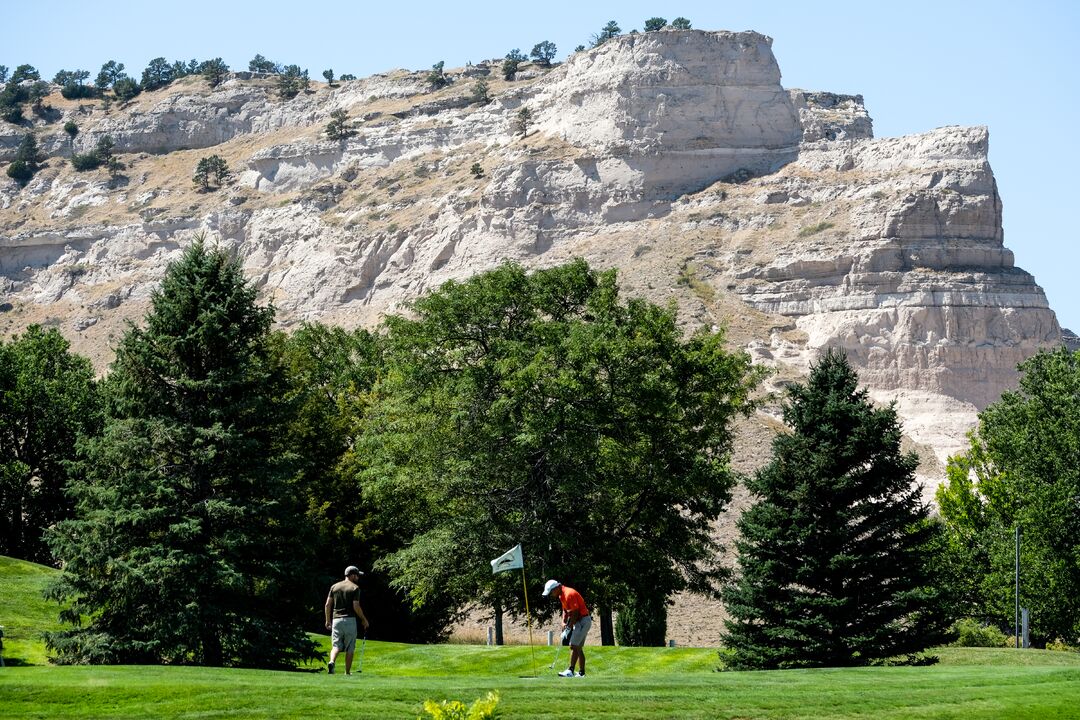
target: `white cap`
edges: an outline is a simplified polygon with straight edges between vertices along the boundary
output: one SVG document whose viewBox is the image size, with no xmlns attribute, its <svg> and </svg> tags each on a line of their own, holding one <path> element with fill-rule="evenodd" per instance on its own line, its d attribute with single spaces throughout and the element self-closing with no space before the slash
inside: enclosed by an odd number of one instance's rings
<svg viewBox="0 0 1080 720">
<path fill-rule="evenodd" d="M 553 579 L 549 579 L 545 584 L 545 586 L 542 595 L 546 597 L 555 589 L 561 586 L 561 583 Z"/>
<path fill-rule="evenodd" d="M 346 577 L 351 574 L 363 575 L 364 573 L 355 566 L 348 566 L 345 571 L 345 575 Z"/>
</svg>

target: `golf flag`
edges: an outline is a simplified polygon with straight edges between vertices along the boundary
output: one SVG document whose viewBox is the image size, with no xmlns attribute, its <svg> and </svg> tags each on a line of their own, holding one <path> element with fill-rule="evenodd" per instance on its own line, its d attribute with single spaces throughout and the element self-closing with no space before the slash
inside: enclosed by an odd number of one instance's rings
<svg viewBox="0 0 1080 720">
<path fill-rule="evenodd" d="M 515 569 L 523 569 L 524 566 L 522 548 L 520 543 L 513 548 L 497 558 L 491 561 L 492 571 L 494 574 Z"/>
</svg>

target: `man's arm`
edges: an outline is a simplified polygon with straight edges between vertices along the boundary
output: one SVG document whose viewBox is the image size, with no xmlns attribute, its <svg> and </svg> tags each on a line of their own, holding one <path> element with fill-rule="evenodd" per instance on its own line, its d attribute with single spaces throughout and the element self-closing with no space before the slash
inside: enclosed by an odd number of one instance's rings
<svg viewBox="0 0 1080 720">
<path fill-rule="evenodd" d="M 325 626 L 328 630 L 331 628 L 333 604 L 333 599 L 331 595 L 328 595 L 324 608 L 325 622 Z"/>
<path fill-rule="evenodd" d="M 365 630 L 368 630 L 369 624 L 366 618 L 358 601 L 354 599 L 353 604 L 353 609 L 355 613 L 359 619 Z"/>
</svg>

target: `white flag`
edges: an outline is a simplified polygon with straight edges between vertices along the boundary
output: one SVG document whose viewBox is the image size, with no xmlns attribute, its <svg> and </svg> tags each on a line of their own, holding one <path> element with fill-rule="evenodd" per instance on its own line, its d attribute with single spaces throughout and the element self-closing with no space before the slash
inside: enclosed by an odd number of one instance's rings
<svg viewBox="0 0 1080 720">
<path fill-rule="evenodd" d="M 523 559 L 522 546 L 519 544 L 491 562 L 493 574 L 515 569 L 523 569 Z"/>
</svg>

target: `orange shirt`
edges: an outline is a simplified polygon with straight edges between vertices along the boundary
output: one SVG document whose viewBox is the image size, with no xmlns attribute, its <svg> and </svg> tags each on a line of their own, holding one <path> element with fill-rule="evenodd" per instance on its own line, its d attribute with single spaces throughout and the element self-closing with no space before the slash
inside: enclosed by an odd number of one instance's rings
<svg viewBox="0 0 1080 720">
<path fill-rule="evenodd" d="M 568 612 L 572 610 L 577 610 L 581 617 L 589 616 L 589 612 L 583 599 L 579 592 L 568 586 L 563 585 L 559 598 L 564 612 Z"/>
</svg>

